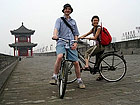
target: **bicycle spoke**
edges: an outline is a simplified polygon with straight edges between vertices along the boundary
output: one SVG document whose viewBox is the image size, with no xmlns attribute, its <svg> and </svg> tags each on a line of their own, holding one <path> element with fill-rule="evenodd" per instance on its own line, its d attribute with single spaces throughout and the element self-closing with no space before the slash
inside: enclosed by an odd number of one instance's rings
<svg viewBox="0 0 140 105">
<path fill-rule="evenodd" d="M 115 65 L 114 67 L 116 67 L 122 63 L 124 62 L 122 60 L 121 62 Z"/>
<path fill-rule="evenodd" d="M 67 84 L 69 84 L 75 82 L 77 79 L 75 73 L 75 69 L 73 63 L 73 62 L 68 61 L 69 65 L 68 66 L 68 75 Z"/>
<path fill-rule="evenodd" d="M 68 69 L 69 71 L 73 66 L 73 64 L 71 63 Z"/>
<path fill-rule="evenodd" d="M 114 57 L 113 55 L 112 62 L 112 67 L 114 64 Z"/>
<path fill-rule="evenodd" d="M 116 68 L 119 69 L 124 69 L 126 67 L 122 67 L 120 68 Z"/>
<path fill-rule="evenodd" d="M 94 64 L 94 62 L 90 61 L 88 62 Z"/>
<path fill-rule="evenodd" d="M 103 66 L 102 65 L 101 70 L 108 70 L 108 66 Z"/>
<path fill-rule="evenodd" d="M 99 69 L 100 69 L 99 72 L 102 77 L 106 80 L 110 82 L 113 82 L 121 80 L 124 76 L 126 72 L 126 64 L 123 58 L 120 58 L 122 57 L 116 54 L 112 53 L 113 54 L 108 54 L 104 56 L 103 57 L 101 62 L 100 60 Z"/>
<path fill-rule="evenodd" d="M 104 60 L 102 61 L 105 63 L 110 67 L 110 65 Z"/>
</svg>

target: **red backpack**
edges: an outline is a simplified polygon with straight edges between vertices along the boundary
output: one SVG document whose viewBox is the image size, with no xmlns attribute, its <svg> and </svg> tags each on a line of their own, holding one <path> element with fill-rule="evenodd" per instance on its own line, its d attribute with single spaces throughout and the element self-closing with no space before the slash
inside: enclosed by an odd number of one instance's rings
<svg viewBox="0 0 140 105">
<path fill-rule="evenodd" d="M 101 26 L 101 35 L 100 44 L 106 46 L 110 44 L 112 40 L 112 38 L 110 34 L 106 28 Z"/>
</svg>

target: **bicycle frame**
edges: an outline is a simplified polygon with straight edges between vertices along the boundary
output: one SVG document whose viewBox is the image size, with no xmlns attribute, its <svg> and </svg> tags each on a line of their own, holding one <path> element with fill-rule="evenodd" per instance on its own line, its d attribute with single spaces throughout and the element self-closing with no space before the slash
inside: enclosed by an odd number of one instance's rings
<svg viewBox="0 0 140 105">
<path fill-rule="evenodd" d="M 101 58 L 107 54 L 113 54 L 117 52 L 118 52 L 115 47 L 115 46 L 114 42 L 112 45 L 113 51 L 105 52 L 103 53 L 99 59 L 100 62 L 100 58 Z M 85 65 L 86 64 L 84 56 L 79 50 L 77 47 L 78 55 L 78 57 L 81 62 Z M 94 62 L 89 59 L 89 63 L 93 64 L 94 69 L 95 68 L 98 68 L 98 64 L 96 65 L 97 67 L 95 67 L 95 65 L 97 62 L 96 61 Z M 79 63 L 80 67 L 82 66 L 81 63 Z M 89 67 L 90 68 L 93 68 L 91 67 L 90 66 L 89 64 Z M 97 72 L 96 69 L 95 72 Z M 94 54 L 94 56 L 95 56 L 95 55 Z M 123 58 L 123 55 L 122 56 Z M 91 56 L 90 55 L 90 57 L 91 57 Z M 114 61 L 114 58 L 113 59 Z M 113 64 L 112 63 L 112 65 L 113 65 Z"/>
<path fill-rule="evenodd" d="M 63 55 L 63 57 L 61 63 L 60 69 L 58 77 L 59 91 L 59 97 L 62 99 L 64 97 L 66 89 L 68 82 L 67 84 L 68 78 L 68 72 L 69 70 L 68 65 L 68 61 L 71 61 L 67 59 L 67 53 L 69 52 L 66 50 L 70 48 L 70 43 L 71 41 L 70 40 L 66 40 L 62 38 L 58 38 L 58 40 L 62 40 L 62 41 L 66 42 L 66 46 L 65 47 L 66 51 Z M 74 39 L 73 42 L 75 41 L 76 42 Z"/>
<path fill-rule="evenodd" d="M 85 65 L 86 64 L 84 56 L 77 48 L 78 53 L 78 57 L 81 62 Z M 94 62 L 90 60 L 89 59 L 89 63 L 90 63 L 94 66 L 91 67 L 89 64 L 89 68 L 91 68 L 87 71 L 90 71 L 92 73 L 93 70 L 91 69 L 95 68 L 95 66 L 96 62 Z M 83 68 L 81 63 L 79 61 L 80 68 Z"/>
</svg>

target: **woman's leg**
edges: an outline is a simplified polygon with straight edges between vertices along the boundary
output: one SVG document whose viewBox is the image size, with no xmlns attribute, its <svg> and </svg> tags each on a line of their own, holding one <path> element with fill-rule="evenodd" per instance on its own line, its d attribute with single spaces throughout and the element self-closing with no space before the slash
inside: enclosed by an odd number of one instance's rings
<svg viewBox="0 0 140 105">
<path fill-rule="evenodd" d="M 85 64 L 86 62 L 85 67 L 86 68 L 90 67 L 89 66 L 89 62 L 88 64 L 89 60 L 87 59 L 85 59 Z"/>
<path fill-rule="evenodd" d="M 85 63 L 85 68 L 88 68 L 89 66 L 89 59 L 90 57 L 97 47 L 98 46 L 94 46 L 92 47 L 85 52 L 85 61 L 86 65 Z"/>
<path fill-rule="evenodd" d="M 96 55 L 96 59 L 95 68 L 98 64 L 100 56 L 104 53 L 104 49 L 106 49 L 102 46 L 98 46 L 94 52 L 94 54 Z M 104 79 L 102 77 L 99 73 L 99 75 L 96 80 L 96 81 L 100 81 Z"/>
</svg>

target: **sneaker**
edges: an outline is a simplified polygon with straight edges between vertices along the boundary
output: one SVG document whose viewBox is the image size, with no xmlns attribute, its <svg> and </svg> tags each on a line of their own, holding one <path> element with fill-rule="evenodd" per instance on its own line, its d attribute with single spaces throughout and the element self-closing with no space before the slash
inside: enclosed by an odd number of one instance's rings
<svg viewBox="0 0 140 105">
<path fill-rule="evenodd" d="M 85 89 L 85 85 L 84 85 L 83 81 L 79 81 L 78 83 L 78 87 L 81 89 Z"/>
<path fill-rule="evenodd" d="M 52 77 L 52 79 L 48 82 L 52 85 L 57 85 L 57 79 L 54 77 Z"/>
</svg>

